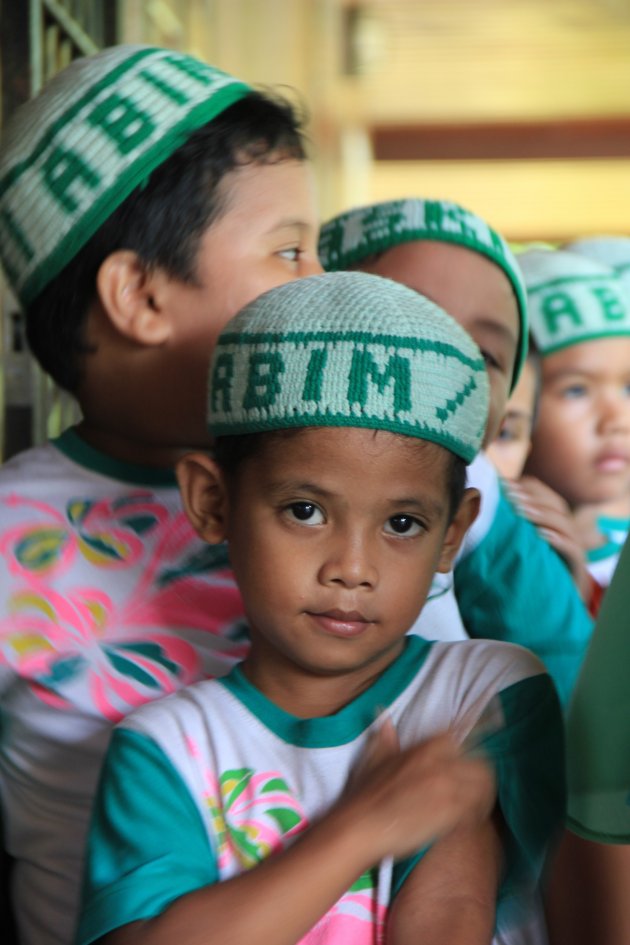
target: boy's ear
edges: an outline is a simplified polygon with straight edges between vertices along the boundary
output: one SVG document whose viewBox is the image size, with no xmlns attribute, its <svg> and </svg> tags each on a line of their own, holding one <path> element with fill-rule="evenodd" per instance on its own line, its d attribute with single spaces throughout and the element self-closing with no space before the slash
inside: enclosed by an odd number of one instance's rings
<svg viewBox="0 0 630 945">
<path fill-rule="evenodd" d="M 446 531 L 439 563 L 437 568 L 438 572 L 447 572 L 452 569 L 454 560 L 466 532 L 474 521 L 478 514 L 480 506 L 480 494 L 478 490 L 473 488 L 466 488 L 458 508 Z"/>
<path fill-rule="evenodd" d="M 98 294 L 102 305 L 110 321 L 119 333 L 140 344 L 147 346 L 162 345 L 171 334 L 171 320 L 159 304 L 158 284 L 164 277 L 160 270 L 148 271 L 137 254 L 129 250 L 119 250 L 109 255 L 100 266 L 96 281 Z"/>
<path fill-rule="evenodd" d="M 211 544 L 219 544 L 227 538 L 227 524 L 228 502 L 226 485 L 222 470 L 212 458 L 202 453 L 190 453 L 181 458 L 176 465 L 176 474 L 185 510 L 189 520 L 201 538 Z"/>
</svg>

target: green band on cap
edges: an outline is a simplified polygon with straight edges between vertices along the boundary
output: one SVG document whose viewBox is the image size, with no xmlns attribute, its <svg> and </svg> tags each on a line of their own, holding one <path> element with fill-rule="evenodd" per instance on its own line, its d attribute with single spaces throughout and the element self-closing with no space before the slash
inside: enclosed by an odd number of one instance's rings
<svg viewBox="0 0 630 945">
<path fill-rule="evenodd" d="M 417 240 L 448 242 L 468 248 L 487 257 L 503 270 L 511 284 L 516 297 L 520 321 L 519 343 L 512 387 L 516 383 L 527 352 L 528 329 L 526 296 L 520 272 L 514 256 L 505 240 L 481 218 L 453 202 L 411 198 L 376 204 L 342 213 L 324 225 L 320 233 L 319 252 L 322 265 L 327 271 L 343 270 L 356 266 L 367 258 L 400 244 Z"/>
<path fill-rule="evenodd" d="M 624 289 L 620 278 L 612 270 L 576 253 L 561 250 L 531 249 L 517 256 L 527 287 L 532 337 L 542 357 L 572 345 L 608 337 L 630 335 L 630 298 Z"/>
<path fill-rule="evenodd" d="M 416 293 L 387 279 L 360 273 L 338 273 L 308 278 L 269 291 L 247 307 L 224 329 L 216 346 L 211 372 L 208 421 L 213 436 L 232 435 L 293 427 L 348 426 L 381 429 L 437 442 L 470 463 L 481 445 L 487 417 L 488 389 L 485 365 L 474 342 L 448 315 Z"/>
<path fill-rule="evenodd" d="M 35 99 L 21 108 L 8 128 L 0 146 L 0 240 L 3 264 L 18 296 L 26 305 L 59 273 L 126 197 L 178 148 L 195 129 L 211 120 L 250 91 L 248 86 L 226 74 L 191 57 L 168 50 L 134 46 L 117 46 L 85 59 L 78 60 L 53 79 Z"/>
<path fill-rule="evenodd" d="M 620 277 L 625 290 L 630 294 L 630 236 L 599 236 L 580 239 L 567 244 L 564 248 L 569 251 L 584 256 L 610 268 Z"/>
</svg>

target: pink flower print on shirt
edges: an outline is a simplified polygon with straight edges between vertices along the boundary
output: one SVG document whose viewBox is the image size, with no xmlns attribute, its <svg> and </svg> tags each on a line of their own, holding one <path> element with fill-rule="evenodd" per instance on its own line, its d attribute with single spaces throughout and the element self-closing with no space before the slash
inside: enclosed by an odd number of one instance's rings
<svg viewBox="0 0 630 945">
<path fill-rule="evenodd" d="M 282 776 L 276 772 L 255 773 L 250 767 L 225 771 L 218 780 L 207 774 L 210 789 L 206 801 L 212 820 L 212 830 L 217 846 L 217 858 L 220 877 L 224 880 L 256 866 L 268 856 L 286 847 L 288 839 L 301 833 L 310 825 L 301 805 Z M 383 942 L 387 908 L 377 903 L 376 870 L 369 870 L 362 875 L 301 941 L 299 945 L 346 945 L 350 942 L 360 945 L 379 945 Z M 195 745 L 189 742 L 187 747 L 192 756 L 197 756 Z"/>
<path fill-rule="evenodd" d="M 187 642 L 164 630 L 143 632 L 125 625 L 124 615 L 117 614 L 107 595 L 95 589 L 78 589 L 70 594 L 60 595 L 50 589 L 33 585 L 31 589 L 15 595 L 11 599 L 9 616 L 0 622 L 0 640 L 6 660 L 12 664 L 20 675 L 30 680 L 32 690 L 46 703 L 59 709 L 81 705 L 86 712 L 117 722 L 133 708 L 190 682 L 197 677 L 198 659 L 194 648 Z"/>
<path fill-rule="evenodd" d="M 218 864 L 221 875 L 233 875 L 256 865 L 270 854 L 283 848 L 286 839 L 299 833 L 309 825 L 299 802 L 290 790 L 285 780 L 275 772 L 255 773 L 252 769 L 243 768 L 225 771 L 216 783 L 216 779 L 210 778 L 210 790 L 207 796 L 207 802 L 213 821 L 214 830 L 218 846 Z"/>
<path fill-rule="evenodd" d="M 63 712 L 78 708 L 82 713 L 116 722 L 135 707 L 205 677 L 225 673 L 246 654 L 249 643 L 240 595 L 228 566 L 225 548 L 207 546 L 199 540 L 180 507 L 172 511 L 143 492 L 113 501 L 78 500 L 68 505 L 68 518 L 43 503 L 14 501 L 19 508 L 38 509 L 39 526 L 26 523 L 4 533 L 0 545 L 10 565 L 4 615 L 0 621 L 0 661 L 13 667 L 39 698 Z M 65 540 L 53 541 L 49 554 L 41 531 L 56 523 Z"/>
<path fill-rule="evenodd" d="M 114 500 L 75 499 L 67 503 L 64 516 L 57 508 L 42 502 L 11 494 L 3 502 L 9 508 L 23 507 L 27 516 L 25 522 L 10 529 L 0 537 L 0 550 L 13 574 L 40 574 L 65 571 L 78 553 L 96 567 L 108 568 L 127 567 L 136 562 L 143 552 L 142 536 L 164 520 L 168 513 L 164 507 L 152 500 L 150 494 L 138 493 Z"/>
<path fill-rule="evenodd" d="M 62 711 L 80 707 L 83 712 L 117 722 L 133 708 L 204 677 L 208 663 L 213 672 L 225 672 L 247 653 L 248 641 L 241 638 L 242 601 L 230 573 L 219 567 L 212 573 L 197 543 L 189 551 L 194 534 L 183 514 L 178 514 L 154 545 L 147 566 L 139 570 L 131 590 L 118 605 L 105 591 L 93 586 L 74 587 L 61 593 L 44 580 L 31 577 L 8 597 L 9 613 L 0 623 L 0 657 L 15 668 L 18 674 L 29 680 L 33 692 L 46 703 Z"/>
<path fill-rule="evenodd" d="M 385 941 L 385 931 L 388 908 L 377 902 L 375 884 L 370 872 L 366 872 L 335 904 L 300 941 L 298 945 L 369 945 L 382 945 Z"/>
</svg>

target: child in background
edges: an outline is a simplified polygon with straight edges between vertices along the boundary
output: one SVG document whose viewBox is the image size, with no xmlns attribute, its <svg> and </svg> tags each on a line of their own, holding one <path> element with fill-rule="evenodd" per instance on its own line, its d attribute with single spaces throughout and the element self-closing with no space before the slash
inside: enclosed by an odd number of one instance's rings
<svg viewBox="0 0 630 945">
<path fill-rule="evenodd" d="M 531 447 L 531 439 L 537 411 L 539 397 L 540 375 L 539 359 L 536 352 L 529 350 L 518 380 L 508 399 L 498 431 L 493 441 L 486 447 L 486 454 L 503 478 L 509 480 L 519 480 Z"/>
<path fill-rule="evenodd" d="M 630 297 L 630 236 L 596 236 L 576 240 L 568 244 L 563 248 L 594 260 L 613 269 Z M 625 514 L 625 503 L 610 502 L 602 504 L 597 512 L 600 529 L 615 543 L 620 546 L 624 543 L 625 536 L 630 529 L 630 521 Z"/>
<path fill-rule="evenodd" d="M 504 240 L 476 215 L 451 202 L 411 199 L 392 201 L 346 212 L 325 224 L 320 235 L 320 256 L 325 269 L 360 269 L 395 279 L 435 301 L 465 328 L 481 348 L 487 365 L 491 394 L 485 446 L 495 438 L 510 390 L 517 381 L 526 354 L 528 336 L 525 292 L 516 260 Z M 452 639 L 454 619 L 460 619 L 461 636 L 488 637 L 518 643 L 531 649 L 542 659 L 556 684 L 562 702 L 567 704 L 593 628 L 567 567 L 528 521 L 519 515 L 501 490 L 496 470 L 484 456 L 479 456 L 469 469 L 469 480 L 483 495 L 480 515 L 466 536 L 453 574 L 435 588 L 416 629 L 431 639 Z"/>
<path fill-rule="evenodd" d="M 179 462 L 178 475 L 189 517 L 206 542 L 227 544 L 248 617 L 252 646 L 244 662 L 224 679 L 204 682 L 131 714 L 113 734 L 91 829 L 84 906 L 77 943 L 198 945 L 211 940 L 289 945 L 299 942 L 477 943 L 529 941 L 531 897 L 547 841 L 562 815 L 563 777 L 562 720 L 554 687 L 538 660 L 524 649 L 485 640 L 436 644 L 406 633 L 427 595 L 435 570 L 446 571 L 478 506 L 478 493 L 465 487 L 465 467 L 480 446 L 485 424 L 489 392 L 483 359 L 467 333 L 435 306 L 401 285 L 360 273 L 334 273 L 270 290 L 239 314 L 217 341 L 210 378 L 209 426 L 216 439 L 215 455 L 192 454 Z M 464 741 L 477 744 L 496 769 L 497 801 L 485 762 L 463 751 Z M 500 933 L 493 940 L 498 897 Z"/>
<path fill-rule="evenodd" d="M 540 393 L 540 358 L 531 345 L 519 380 L 506 405 L 506 411 L 496 438 L 486 449 L 486 454 L 503 478 L 503 487 L 522 515 L 535 525 L 538 531 L 563 558 L 570 569 L 583 599 L 594 617 L 601 601 L 602 590 L 588 571 L 584 552 L 580 544 L 569 506 L 562 497 L 535 477 L 521 475 L 530 452 Z"/>
<path fill-rule="evenodd" d="M 542 382 L 539 417 L 525 471 L 548 485 L 567 502 L 591 574 L 602 587 L 609 585 L 623 541 L 614 540 L 600 529 L 599 508 L 603 503 L 616 502 L 625 519 L 630 519 L 630 300 L 613 271 L 576 254 L 559 250 L 529 250 L 518 256 L 528 290 L 532 335 L 542 360 Z"/>
<path fill-rule="evenodd" d="M 4 129 L 0 150 L 0 227 L 3 264 L 25 309 L 30 346 L 46 372 L 78 398 L 83 421 L 55 441 L 14 458 L 0 472 L 0 543 L 4 564 L 0 577 L 0 793 L 7 849 L 14 858 L 13 895 L 21 945 L 68 945 L 75 923 L 87 823 L 102 760 L 113 725 L 135 707 L 209 675 L 226 672 L 247 650 L 241 602 L 222 549 L 209 549 L 198 540 L 184 514 L 172 467 L 183 450 L 208 443 L 203 406 L 208 354 L 222 326 L 244 304 L 270 287 L 320 270 L 316 255 L 317 210 L 300 124 L 292 108 L 187 55 L 155 48 L 119 46 L 70 65 Z"/>
</svg>

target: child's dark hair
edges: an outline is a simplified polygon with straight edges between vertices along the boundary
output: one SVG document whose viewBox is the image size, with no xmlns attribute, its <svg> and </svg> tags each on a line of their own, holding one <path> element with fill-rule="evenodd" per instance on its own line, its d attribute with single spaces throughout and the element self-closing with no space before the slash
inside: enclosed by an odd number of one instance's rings
<svg viewBox="0 0 630 945">
<path fill-rule="evenodd" d="M 30 348 L 44 370 L 62 387 L 74 393 L 79 385 L 81 355 L 87 353 L 83 330 L 86 314 L 96 295 L 96 276 L 104 260 L 112 253 L 122 249 L 135 251 L 147 269 L 161 268 L 170 276 L 187 283 L 195 283 L 197 257 L 201 238 L 207 229 L 222 213 L 225 206 L 218 193 L 219 184 L 226 174 L 240 166 L 251 163 L 269 164 L 288 159 L 303 160 L 307 157 L 302 115 L 286 99 L 253 90 L 192 134 L 177 150 L 128 196 L 70 262 L 26 309 L 26 330 Z"/>
<path fill-rule="evenodd" d="M 266 432 L 220 437 L 216 440 L 213 451 L 216 461 L 229 478 L 233 479 L 239 468 L 244 462 L 253 459 L 260 451 L 264 443 L 268 444 L 272 438 L 278 441 L 278 449 L 282 450 L 282 441 L 300 432 L 300 427 Z M 449 459 L 447 488 L 448 496 L 449 524 L 453 518 L 462 500 L 467 483 L 466 463 L 462 458 L 446 449 Z M 410 443 L 426 442 L 407 437 Z"/>
</svg>

